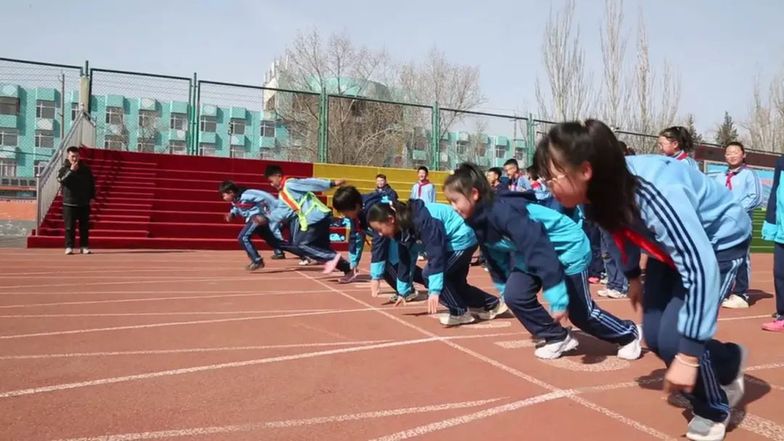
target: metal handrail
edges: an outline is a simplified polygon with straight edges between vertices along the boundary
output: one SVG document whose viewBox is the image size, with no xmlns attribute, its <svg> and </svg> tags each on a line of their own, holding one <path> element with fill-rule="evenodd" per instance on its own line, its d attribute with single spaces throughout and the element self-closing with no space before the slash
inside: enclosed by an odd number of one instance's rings
<svg viewBox="0 0 784 441">
<path fill-rule="evenodd" d="M 61 141 L 57 149 L 54 151 L 47 164 L 37 177 L 36 188 L 37 209 L 36 218 L 36 234 L 59 191 L 60 187 L 55 171 L 62 165 L 65 151 L 70 146 L 95 145 L 96 136 L 95 125 L 88 114 L 81 111 L 77 118 Z"/>
</svg>

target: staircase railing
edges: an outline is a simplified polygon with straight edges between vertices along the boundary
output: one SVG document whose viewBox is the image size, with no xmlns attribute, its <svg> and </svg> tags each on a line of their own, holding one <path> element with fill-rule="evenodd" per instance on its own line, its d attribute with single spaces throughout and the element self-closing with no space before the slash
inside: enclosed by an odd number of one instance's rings
<svg viewBox="0 0 784 441">
<path fill-rule="evenodd" d="M 81 112 L 50 158 L 46 166 L 37 176 L 37 193 L 36 236 L 44 219 L 59 191 L 60 185 L 57 179 L 57 172 L 64 162 L 65 152 L 70 145 L 80 147 L 85 145 L 94 146 L 96 139 L 96 131 L 95 124 L 87 113 Z"/>
</svg>

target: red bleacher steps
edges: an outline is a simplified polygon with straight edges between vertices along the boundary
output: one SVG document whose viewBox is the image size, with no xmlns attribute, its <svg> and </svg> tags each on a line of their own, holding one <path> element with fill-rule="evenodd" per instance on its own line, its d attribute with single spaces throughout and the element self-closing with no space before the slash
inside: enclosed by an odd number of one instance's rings
<svg viewBox="0 0 784 441">
<path fill-rule="evenodd" d="M 260 189 L 276 194 L 263 177 L 264 168 L 271 163 L 279 164 L 289 176 L 313 177 L 313 164 L 304 163 L 137 153 L 85 148 L 81 155 L 96 177 L 97 197 L 91 214 L 90 247 L 95 248 L 240 250 L 236 237 L 242 226 L 240 219 L 226 224 L 224 217 L 230 207 L 218 194 L 218 183 L 229 178 L 244 187 Z M 62 197 L 57 196 L 39 229 L 28 238 L 28 247 L 35 248 L 64 247 L 64 227 L 62 215 Z M 332 244 L 339 250 L 346 250 L 346 242 Z M 346 237 L 345 228 L 333 228 L 334 232 Z M 268 248 L 260 240 L 254 239 L 260 248 Z"/>
</svg>

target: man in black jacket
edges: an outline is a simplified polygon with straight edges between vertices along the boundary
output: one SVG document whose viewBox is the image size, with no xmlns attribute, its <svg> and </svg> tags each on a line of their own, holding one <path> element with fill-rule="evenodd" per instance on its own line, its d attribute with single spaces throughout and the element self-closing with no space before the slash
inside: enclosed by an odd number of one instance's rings
<svg viewBox="0 0 784 441">
<path fill-rule="evenodd" d="M 75 238 L 75 221 L 79 222 L 81 254 L 90 254 L 89 245 L 89 228 L 90 206 L 95 197 L 95 187 L 93 174 L 88 166 L 80 160 L 78 147 L 72 146 L 67 148 L 66 161 L 59 171 L 57 180 L 62 184 L 63 207 L 63 214 L 65 229 L 66 255 L 73 254 Z"/>
</svg>

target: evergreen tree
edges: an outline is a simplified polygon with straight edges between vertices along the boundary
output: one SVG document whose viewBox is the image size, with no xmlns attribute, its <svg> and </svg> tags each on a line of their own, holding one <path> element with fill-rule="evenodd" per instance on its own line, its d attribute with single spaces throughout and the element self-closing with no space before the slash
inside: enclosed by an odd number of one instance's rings
<svg viewBox="0 0 784 441">
<path fill-rule="evenodd" d="M 724 119 L 717 129 L 716 140 L 717 143 L 722 146 L 725 146 L 731 142 L 738 141 L 738 133 L 733 120 L 731 116 L 725 111 Z"/>
<path fill-rule="evenodd" d="M 694 124 L 695 122 L 693 114 L 690 114 L 687 116 L 686 127 L 692 137 L 695 146 L 703 143 L 704 141 L 702 135 L 698 133 Z"/>
</svg>

